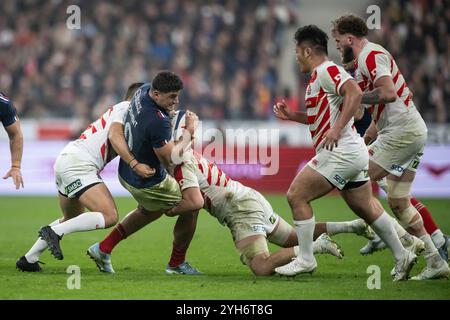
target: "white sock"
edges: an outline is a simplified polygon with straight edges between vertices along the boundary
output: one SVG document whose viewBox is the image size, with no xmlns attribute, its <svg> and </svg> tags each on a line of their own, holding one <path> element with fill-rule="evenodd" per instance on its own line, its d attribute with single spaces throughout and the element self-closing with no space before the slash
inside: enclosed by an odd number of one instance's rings
<svg viewBox="0 0 450 320">
<path fill-rule="evenodd" d="M 395 230 L 399 238 L 403 237 L 407 232 L 399 223 L 394 217 L 390 216 L 391 219 Z"/>
<path fill-rule="evenodd" d="M 304 261 L 310 262 L 315 260 L 313 253 L 313 235 L 315 227 L 315 220 L 314 216 L 311 218 L 306 220 L 298 221 L 294 220 L 294 224 L 296 231 L 298 239 L 299 247 L 299 257 Z"/>
<path fill-rule="evenodd" d="M 424 235 L 419 238 L 425 243 L 425 248 L 424 257 L 428 266 L 430 267 L 438 260 L 442 260 L 429 234 Z"/>
<path fill-rule="evenodd" d="M 424 240 L 425 248 L 425 255 L 430 254 L 431 254 L 438 251 L 432 240 L 430 235 L 429 234 L 425 234 L 419 237 L 423 242 Z"/>
<path fill-rule="evenodd" d="M 39 237 L 38 239 L 31 248 L 25 255 L 26 260 L 30 263 L 34 263 L 38 261 L 40 257 L 40 255 L 44 252 L 47 247 L 47 243 Z M 54 226 L 58 224 L 59 224 L 59 219 L 56 220 L 49 224 L 49 226 Z"/>
<path fill-rule="evenodd" d="M 445 243 L 445 239 L 443 234 L 441 230 L 440 229 L 436 229 L 431 235 L 432 240 L 436 247 L 436 248 L 440 248 Z"/>
<path fill-rule="evenodd" d="M 382 241 L 382 239 L 380 238 L 376 232 L 375 231 L 375 235 L 373 240 L 369 240 L 375 242 Z"/>
<path fill-rule="evenodd" d="M 350 233 L 354 232 L 353 224 L 351 223 L 354 221 L 348 221 L 344 222 L 326 222 L 326 226 L 327 232 L 330 236 L 333 235 L 341 233 Z"/>
<path fill-rule="evenodd" d="M 404 255 L 406 250 L 405 250 L 400 241 L 394 227 L 390 216 L 384 211 L 372 224 L 371 226 L 373 229 L 386 244 L 391 250 L 396 260 L 400 260 Z"/>
<path fill-rule="evenodd" d="M 98 229 L 104 229 L 105 225 L 105 221 L 102 213 L 98 212 L 85 212 L 83 214 L 52 227 L 53 231 L 60 236 L 65 234 L 69 234 L 74 232 L 87 231 Z"/>
</svg>

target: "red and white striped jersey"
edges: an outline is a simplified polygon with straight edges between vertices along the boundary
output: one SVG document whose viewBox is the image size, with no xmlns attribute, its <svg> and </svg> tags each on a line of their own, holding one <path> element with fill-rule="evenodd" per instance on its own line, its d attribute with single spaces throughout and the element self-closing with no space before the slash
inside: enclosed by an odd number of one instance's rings
<svg viewBox="0 0 450 320">
<path fill-rule="evenodd" d="M 314 148 L 319 152 L 326 131 L 334 125 L 340 114 L 343 104 L 344 97 L 340 95 L 340 89 L 344 83 L 352 78 L 343 68 L 330 61 L 325 61 L 314 69 L 309 83 L 306 90 L 305 100 L 309 126 L 313 142 Z M 359 136 L 353 128 L 353 119 L 341 130 L 341 137 L 339 140 L 339 145 L 348 143 L 359 142 Z"/>
<path fill-rule="evenodd" d="M 211 215 L 215 217 L 223 224 L 225 218 L 230 212 L 230 206 L 237 205 L 238 201 L 246 195 L 251 189 L 238 182 L 231 179 L 219 168 L 215 164 L 210 162 L 201 155 L 190 149 L 183 154 L 184 159 L 183 164 L 176 166 L 174 170 L 173 175 L 180 187 L 182 191 L 188 188 L 195 187 L 199 187 L 204 199 L 204 209 L 208 211 Z"/>
<path fill-rule="evenodd" d="M 108 138 L 109 128 L 113 122 L 124 123 L 124 117 L 128 108 L 130 103 L 127 101 L 123 101 L 111 107 L 97 120 L 89 125 L 77 140 L 71 142 L 65 147 L 61 153 L 74 152 L 78 152 L 82 156 L 94 163 L 94 164 L 99 171 L 102 170 L 107 163 L 117 156 L 110 144 Z"/>
<path fill-rule="evenodd" d="M 390 103 L 374 105 L 366 105 L 372 116 L 372 118 L 375 122 L 378 130 L 390 131 L 393 129 L 413 130 L 419 134 L 427 131 L 426 126 L 415 106 L 412 100 L 412 95 L 408 87 L 404 78 L 391 54 L 384 48 L 380 45 L 370 42 L 368 42 L 363 48 L 357 59 L 356 64 L 355 77 L 360 87 L 363 92 L 373 91 L 375 82 L 382 77 L 387 76 L 392 77 L 397 95 L 396 101 Z"/>
</svg>

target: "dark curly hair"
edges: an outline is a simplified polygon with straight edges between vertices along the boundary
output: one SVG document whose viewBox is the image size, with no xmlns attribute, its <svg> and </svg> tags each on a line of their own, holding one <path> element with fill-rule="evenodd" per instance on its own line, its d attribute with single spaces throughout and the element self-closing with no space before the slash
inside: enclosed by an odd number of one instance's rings
<svg viewBox="0 0 450 320">
<path fill-rule="evenodd" d="M 327 46 L 328 42 L 328 37 L 325 32 L 315 25 L 309 25 L 302 27 L 298 28 L 295 34 L 294 38 L 297 45 L 304 41 L 308 41 L 316 52 L 320 52 L 326 54 L 328 54 Z"/>
<path fill-rule="evenodd" d="M 168 71 L 160 71 L 154 78 L 152 82 L 152 89 L 155 90 L 162 92 L 162 93 L 175 92 L 179 91 L 183 89 L 183 83 L 181 79 L 175 73 Z"/>
<path fill-rule="evenodd" d="M 357 16 L 349 14 L 351 15 L 345 15 L 340 17 L 332 22 L 333 28 L 333 32 L 338 32 L 340 35 L 350 33 L 357 37 L 361 38 L 362 37 L 366 37 L 368 34 L 368 28 L 365 21 L 361 18 Z"/>
</svg>

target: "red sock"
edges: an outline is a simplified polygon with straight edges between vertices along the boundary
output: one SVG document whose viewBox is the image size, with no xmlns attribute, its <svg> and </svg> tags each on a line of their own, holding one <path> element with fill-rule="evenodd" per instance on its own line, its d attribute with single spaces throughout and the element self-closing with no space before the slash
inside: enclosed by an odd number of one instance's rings
<svg viewBox="0 0 450 320">
<path fill-rule="evenodd" d="M 122 225 L 119 223 L 110 233 L 100 244 L 100 249 L 102 252 L 110 254 L 115 246 L 122 240 L 127 238 L 126 233 Z"/>
<path fill-rule="evenodd" d="M 429 235 L 434 234 L 432 233 L 438 229 L 439 229 L 434 220 L 431 214 L 425 206 L 419 201 L 415 198 L 411 198 L 411 204 L 414 206 L 421 216 L 423 220 L 425 229 Z"/>
<path fill-rule="evenodd" d="M 175 243 L 173 243 L 173 247 L 171 257 L 169 262 L 169 266 L 173 268 L 174 267 L 176 267 L 185 261 L 185 257 L 187 249 L 188 248 L 183 248 L 177 247 Z"/>
</svg>

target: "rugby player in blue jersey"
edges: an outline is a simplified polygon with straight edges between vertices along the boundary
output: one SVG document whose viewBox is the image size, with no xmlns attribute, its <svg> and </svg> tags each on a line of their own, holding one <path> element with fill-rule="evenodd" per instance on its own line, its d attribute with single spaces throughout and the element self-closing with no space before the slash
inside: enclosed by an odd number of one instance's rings
<svg viewBox="0 0 450 320">
<path fill-rule="evenodd" d="M 11 161 L 11 168 L 3 177 L 3 179 L 12 178 L 17 190 L 20 186 L 24 187 L 21 171 L 21 164 L 23 149 L 23 136 L 16 110 L 11 100 L 1 93 L 0 94 L 0 119 L 8 135 L 10 143 Z"/>
</svg>

